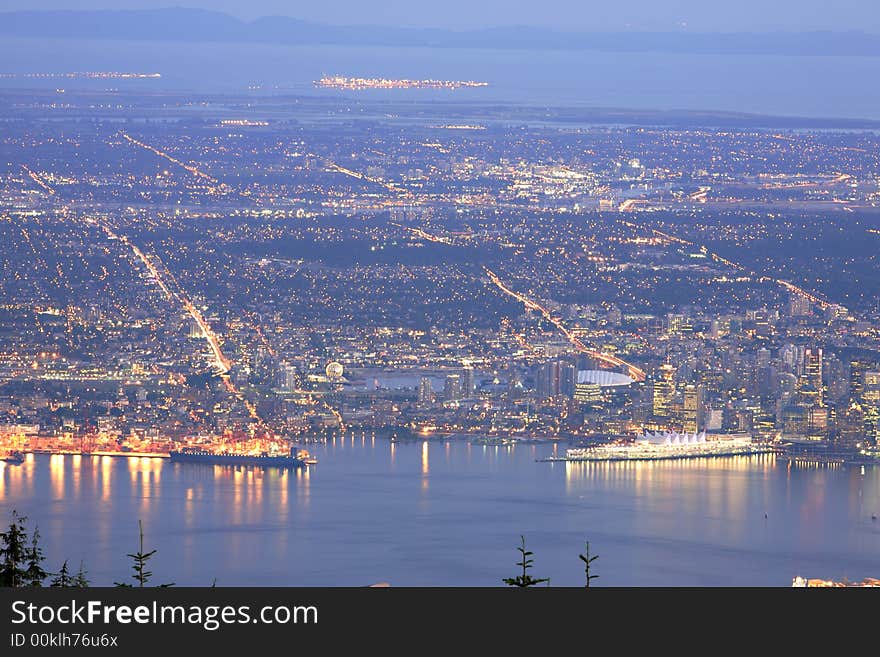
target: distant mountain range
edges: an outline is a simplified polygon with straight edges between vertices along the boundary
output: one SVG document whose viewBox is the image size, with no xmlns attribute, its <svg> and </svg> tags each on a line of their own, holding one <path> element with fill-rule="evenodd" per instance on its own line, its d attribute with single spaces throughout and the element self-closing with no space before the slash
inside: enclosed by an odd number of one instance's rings
<svg viewBox="0 0 880 657">
<path fill-rule="evenodd" d="M 170 8 L 157 10 L 35 11 L 0 12 L 0 35 L 38 38 L 142 40 L 192 42 L 243 42 L 297 45 L 337 45 L 540 50 L 591 50 L 611 52 L 656 52 L 690 54 L 760 54 L 802 56 L 880 56 L 880 35 L 858 32 L 695 33 L 685 32 L 567 32 L 533 27 L 503 27 L 463 31 L 437 29 L 326 25 L 280 16 L 265 17 L 249 22 L 219 12 L 197 9 Z"/>
</svg>

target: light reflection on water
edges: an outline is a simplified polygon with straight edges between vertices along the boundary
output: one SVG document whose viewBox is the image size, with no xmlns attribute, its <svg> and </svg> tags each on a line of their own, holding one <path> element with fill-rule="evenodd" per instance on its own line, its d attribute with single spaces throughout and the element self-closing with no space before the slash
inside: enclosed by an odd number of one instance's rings
<svg viewBox="0 0 880 657">
<path fill-rule="evenodd" d="M 382 580 L 398 585 L 496 585 L 513 571 L 519 534 L 535 554 L 535 576 L 550 576 L 554 585 L 580 585 L 577 555 L 586 539 L 601 559 L 595 563 L 603 585 L 788 585 L 794 576 L 855 579 L 880 575 L 880 522 L 870 518 L 880 514 L 880 469 L 792 465 L 771 455 L 678 461 L 597 463 L 538 463 L 534 459 L 553 454 L 552 445 L 489 446 L 437 439 L 394 443 L 372 437 L 352 436 L 309 447 L 320 463 L 311 469 L 291 471 L 172 463 L 161 459 L 31 455 L 21 466 L 0 465 L 0 510 L 5 520 L 13 507 L 39 523 L 51 568 L 83 560 L 95 584 L 110 584 L 128 576 L 126 554 L 136 549 L 138 518 L 144 521 L 147 549 L 159 548 L 152 564 L 157 580 L 196 585 L 271 585 L 359 585 Z"/>
</svg>

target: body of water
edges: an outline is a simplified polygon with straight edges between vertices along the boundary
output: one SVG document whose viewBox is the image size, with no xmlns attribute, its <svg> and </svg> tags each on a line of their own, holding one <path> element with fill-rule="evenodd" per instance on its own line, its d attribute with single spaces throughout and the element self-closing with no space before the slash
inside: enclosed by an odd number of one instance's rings
<svg viewBox="0 0 880 657">
<path fill-rule="evenodd" d="M 157 459 L 32 455 L 22 466 L 0 465 L 0 516 L 6 522 L 13 507 L 38 523 L 52 570 L 66 558 L 76 566 L 82 560 L 95 584 L 108 584 L 131 575 L 126 553 L 137 549 L 137 520 L 144 522 L 147 549 L 159 548 L 151 566 L 157 583 L 239 585 L 363 585 L 386 580 L 395 585 L 500 585 L 502 577 L 515 576 L 520 534 L 535 553 L 534 576 L 551 577 L 551 585 L 582 584 L 581 552 L 587 539 L 596 555 L 597 585 L 790 585 L 793 576 L 859 579 L 880 574 L 880 508 L 880 468 L 791 466 L 772 455 L 683 461 L 575 464 L 535 462 L 553 451 L 552 445 L 480 446 L 457 440 L 399 443 L 358 435 L 308 447 L 320 462 L 306 472 L 182 464 Z"/>
<path fill-rule="evenodd" d="M 880 78 L 880 57 L 806 57 L 755 55 L 739 56 L 654 53 L 629 53 L 316 46 L 293 46 L 221 43 L 193 44 L 113 41 L 18 39 L 0 39 L 0 73 L 11 74 L 83 71 L 161 72 L 162 80 L 39 80 L 20 78 L 0 79 L 0 88 L 38 86 L 46 88 L 148 90 L 168 89 L 222 92 L 288 93 L 369 98 L 504 101 L 543 105 L 732 111 L 795 116 L 880 119 L 880 87 L 870 81 Z M 338 92 L 313 89 L 311 82 L 326 74 L 368 77 L 470 79 L 489 82 L 490 87 L 450 91 L 422 90 L 403 92 Z"/>
</svg>

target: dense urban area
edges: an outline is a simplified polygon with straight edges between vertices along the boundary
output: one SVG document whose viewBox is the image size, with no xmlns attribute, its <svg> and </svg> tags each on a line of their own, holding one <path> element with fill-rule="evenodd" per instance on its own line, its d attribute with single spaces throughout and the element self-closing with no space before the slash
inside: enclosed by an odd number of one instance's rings
<svg viewBox="0 0 880 657">
<path fill-rule="evenodd" d="M 178 449 L 271 453 L 348 433 L 426 440 L 454 437 L 487 443 L 557 440 L 580 446 L 631 440 L 646 433 L 747 437 L 749 442 L 819 459 L 871 460 L 880 457 L 880 137 L 875 131 L 704 125 L 579 121 L 441 102 L 434 106 L 358 99 L 73 92 L 57 91 L 0 94 L 0 442 L 6 451 L 161 454 Z"/>
</svg>

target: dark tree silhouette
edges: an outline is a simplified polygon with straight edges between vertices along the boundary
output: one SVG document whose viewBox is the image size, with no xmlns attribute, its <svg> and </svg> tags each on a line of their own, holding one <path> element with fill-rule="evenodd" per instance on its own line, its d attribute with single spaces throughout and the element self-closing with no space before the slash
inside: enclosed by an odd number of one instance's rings
<svg viewBox="0 0 880 657">
<path fill-rule="evenodd" d="M 27 569 L 30 550 L 27 545 L 28 538 L 25 524 L 28 517 L 19 515 L 16 510 L 12 510 L 12 520 L 6 532 L 0 533 L 0 586 L 9 587 L 23 587 L 27 579 Z"/>
<path fill-rule="evenodd" d="M 530 558 L 534 553 L 525 549 L 525 537 L 521 535 L 521 546 L 517 548 L 521 555 L 521 560 L 515 564 L 522 568 L 522 573 L 516 577 L 510 578 L 505 578 L 501 581 L 511 586 L 520 587 L 528 587 L 537 585 L 545 582 L 549 582 L 549 578 L 534 578 L 526 572 L 533 566 L 534 560 Z"/>
<path fill-rule="evenodd" d="M 73 586 L 79 588 L 85 588 L 89 586 L 89 582 L 86 576 L 86 572 L 83 564 L 81 561 L 79 569 L 73 581 Z"/>
<path fill-rule="evenodd" d="M 40 532 L 36 526 L 32 535 L 30 547 L 26 551 L 27 564 L 25 571 L 25 580 L 31 587 L 41 587 L 44 579 L 48 577 L 49 573 L 43 569 L 42 563 L 45 559 L 42 549 L 39 545 Z"/>
<path fill-rule="evenodd" d="M 70 588 L 74 586 L 74 578 L 70 573 L 68 567 L 68 561 L 65 560 L 61 568 L 55 577 L 51 580 L 50 585 L 51 587 Z"/>
<path fill-rule="evenodd" d="M 157 550 L 153 550 L 148 552 L 144 552 L 144 541 L 142 521 L 139 519 L 139 551 L 135 553 L 129 553 L 127 556 L 133 560 L 132 568 L 134 572 L 133 578 L 137 583 L 137 587 L 144 587 L 154 574 L 146 568 L 150 558 L 155 554 Z M 133 585 L 125 583 L 115 582 L 116 586 L 125 587 L 132 587 Z M 161 587 L 166 587 L 173 586 L 173 584 L 162 584 Z"/>
<path fill-rule="evenodd" d="M 598 559 L 598 555 L 590 556 L 590 545 L 588 540 L 586 544 L 585 554 L 580 554 L 579 557 L 584 563 L 586 581 L 585 588 L 589 588 L 592 580 L 598 578 L 599 576 L 590 574 L 590 570 L 592 562 Z"/>
</svg>

